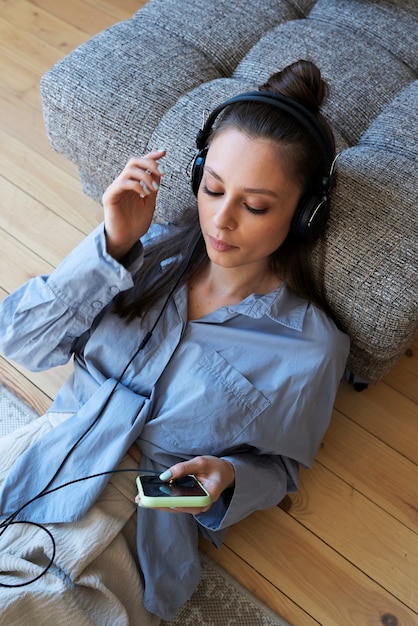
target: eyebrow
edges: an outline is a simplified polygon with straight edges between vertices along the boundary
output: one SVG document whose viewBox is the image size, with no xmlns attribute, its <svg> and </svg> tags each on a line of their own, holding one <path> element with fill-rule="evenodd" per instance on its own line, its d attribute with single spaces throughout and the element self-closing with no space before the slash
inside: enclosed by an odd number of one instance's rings
<svg viewBox="0 0 418 626">
<path fill-rule="evenodd" d="M 247 187 L 242 190 L 247 193 L 252 193 L 257 194 L 268 195 L 274 198 L 278 198 L 279 197 L 277 193 L 271 190 L 262 188 L 249 188 Z M 220 182 L 224 182 L 222 178 L 213 170 L 209 166 L 205 165 L 205 170 L 209 172 L 212 176 Z"/>
</svg>

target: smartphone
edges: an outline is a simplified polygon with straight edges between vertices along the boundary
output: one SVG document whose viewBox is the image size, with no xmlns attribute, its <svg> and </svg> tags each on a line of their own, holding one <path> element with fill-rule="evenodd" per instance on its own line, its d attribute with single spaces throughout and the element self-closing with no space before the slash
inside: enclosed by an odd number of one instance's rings
<svg viewBox="0 0 418 626">
<path fill-rule="evenodd" d="M 136 480 L 139 495 L 141 499 L 141 505 L 149 508 L 184 507 L 203 507 L 209 505 L 211 501 L 210 495 L 196 478 L 192 475 L 188 475 L 168 482 L 160 480 L 158 476 L 148 475 L 139 475 Z"/>
</svg>

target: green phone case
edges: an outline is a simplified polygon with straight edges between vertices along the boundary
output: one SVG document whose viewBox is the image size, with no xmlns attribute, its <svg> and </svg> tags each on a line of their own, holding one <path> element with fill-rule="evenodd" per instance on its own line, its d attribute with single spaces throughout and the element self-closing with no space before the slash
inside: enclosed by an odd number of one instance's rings
<svg viewBox="0 0 418 626">
<path fill-rule="evenodd" d="M 155 481 L 155 485 L 152 485 L 151 490 L 153 493 L 145 495 L 143 486 L 141 482 L 141 476 L 137 476 L 136 481 L 139 495 L 141 499 L 141 506 L 148 508 L 196 508 L 208 506 L 211 501 L 211 497 L 201 484 L 194 476 L 186 477 L 192 479 L 196 485 L 196 488 L 191 487 L 184 489 L 177 486 L 175 481 L 172 483 L 159 481 L 158 477 L 143 476 L 143 478 Z M 194 489 L 199 490 L 198 494 L 193 493 Z"/>
</svg>

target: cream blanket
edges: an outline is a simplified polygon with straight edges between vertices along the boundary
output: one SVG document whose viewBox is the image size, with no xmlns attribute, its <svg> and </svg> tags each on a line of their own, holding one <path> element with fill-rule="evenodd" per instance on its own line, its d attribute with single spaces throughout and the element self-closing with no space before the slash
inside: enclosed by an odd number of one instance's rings
<svg viewBox="0 0 418 626">
<path fill-rule="evenodd" d="M 46 574 L 30 585 L 14 588 L 0 587 L 0 626 L 42 625 L 91 626 L 156 626 L 161 620 L 147 611 L 142 604 L 143 587 L 136 560 L 136 507 L 134 499 L 136 493 L 134 473 L 115 473 L 99 499 L 82 520 L 75 523 L 48 525 L 56 543 L 56 555 L 53 564 Z M 51 538 L 41 529 L 25 524 L 17 524 L 9 527 L 0 537 L 0 583 L 14 584 L 37 577 L 48 563 L 52 552 Z M 4 480 L 12 464 L 28 446 L 69 415 L 47 414 L 0 439 L 0 483 Z M 120 469 L 134 466 L 132 459 L 126 456 L 120 465 Z"/>
</svg>

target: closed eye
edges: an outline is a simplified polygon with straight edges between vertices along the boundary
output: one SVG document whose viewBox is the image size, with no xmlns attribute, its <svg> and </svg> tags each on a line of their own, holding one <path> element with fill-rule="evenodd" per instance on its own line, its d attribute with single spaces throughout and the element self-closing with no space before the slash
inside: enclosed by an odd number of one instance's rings
<svg viewBox="0 0 418 626">
<path fill-rule="evenodd" d="M 260 215 L 267 213 L 267 208 L 259 209 L 257 209 L 245 203 L 244 203 L 246 208 L 250 213 Z"/>
<path fill-rule="evenodd" d="M 255 208 L 251 206 L 246 203 L 244 203 L 245 208 L 251 213 L 253 214 L 260 215 L 264 214 L 267 212 L 267 208 L 259 209 Z M 217 192 L 210 190 L 205 184 L 202 188 L 203 192 L 208 195 L 213 197 L 220 196 L 224 193 L 222 192 Z"/>
<path fill-rule="evenodd" d="M 203 186 L 203 192 L 208 195 L 213 196 L 217 196 L 222 195 L 222 192 L 215 192 L 211 190 L 206 186 Z"/>
</svg>

